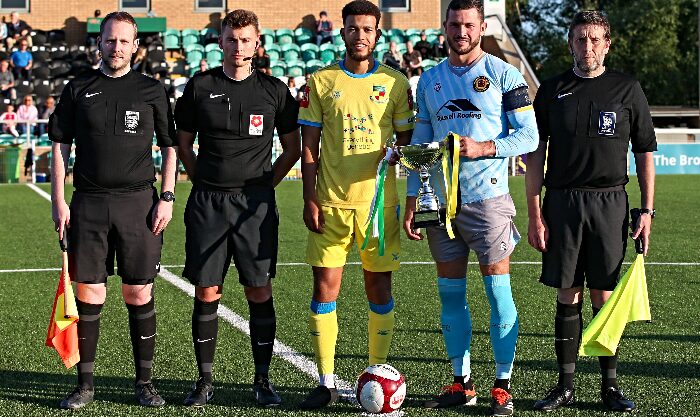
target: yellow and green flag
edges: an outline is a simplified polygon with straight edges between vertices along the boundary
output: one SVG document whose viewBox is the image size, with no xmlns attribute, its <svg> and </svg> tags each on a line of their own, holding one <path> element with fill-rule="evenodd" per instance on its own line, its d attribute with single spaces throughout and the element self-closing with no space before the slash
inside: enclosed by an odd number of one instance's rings
<svg viewBox="0 0 700 417">
<path fill-rule="evenodd" d="M 579 353 L 583 356 L 614 356 L 627 323 L 635 321 L 646 321 L 651 320 L 651 316 L 647 288 L 643 255 L 638 254 L 635 261 L 617 285 L 611 296 L 587 327 L 583 333 Z"/>
</svg>

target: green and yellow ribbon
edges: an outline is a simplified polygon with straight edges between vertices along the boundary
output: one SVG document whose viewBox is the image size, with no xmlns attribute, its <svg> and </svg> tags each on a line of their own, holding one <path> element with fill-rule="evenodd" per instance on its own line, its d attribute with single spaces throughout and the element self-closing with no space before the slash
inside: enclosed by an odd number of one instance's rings
<svg viewBox="0 0 700 417">
<path fill-rule="evenodd" d="M 444 140 L 446 145 L 443 150 L 442 165 L 446 194 L 445 198 L 446 202 L 446 218 L 445 220 L 447 232 L 450 239 L 454 239 L 455 235 L 452 229 L 451 220 L 455 218 L 457 209 L 457 194 L 459 191 L 458 180 L 459 164 L 460 160 L 459 155 L 460 144 L 458 135 L 450 131 Z M 453 149 L 452 155 L 450 155 L 450 148 Z M 448 169 L 451 161 L 451 171 Z M 450 140 L 453 146 L 450 147 Z"/>
<path fill-rule="evenodd" d="M 378 166 L 377 171 L 375 185 L 375 191 L 371 205 L 370 203 L 371 211 L 367 221 L 367 225 L 365 233 L 365 238 L 361 249 L 364 251 L 369 241 L 370 235 L 378 238 L 378 250 L 379 256 L 384 256 L 385 247 L 384 214 L 385 177 L 389 166 L 388 162 L 393 152 L 393 148 L 387 148 L 386 156 L 381 161 Z"/>
</svg>

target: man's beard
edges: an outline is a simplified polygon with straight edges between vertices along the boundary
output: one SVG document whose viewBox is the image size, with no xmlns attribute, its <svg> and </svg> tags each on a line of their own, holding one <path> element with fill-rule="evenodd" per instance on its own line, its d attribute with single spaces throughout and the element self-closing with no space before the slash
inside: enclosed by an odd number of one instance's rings
<svg viewBox="0 0 700 417">
<path fill-rule="evenodd" d="M 577 68 L 582 72 L 588 74 L 592 73 L 602 66 L 603 62 L 599 61 L 598 57 L 594 57 L 593 61 L 590 65 L 586 62 L 585 58 L 580 60 L 575 59 L 575 63 Z"/>
<path fill-rule="evenodd" d="M 356 61 L 363 61 L 368 60 L 372 56 L 374 51 L 376 47 L 376 43 L 369 45 L 364 54 L 354 51 L 352 47 L 346 43 L 346 52 L 349 57 Z"/>
<path fill-rule="evenodd" d="M 479 36 L 474 40 L 468 43 L 465 49 L 459 49 L 456 42 L 451 38 L 447 38 L 448 44 L 451 50 L 458 55 L 466 55 L 473 51 L 480 43 L 481 37 Z"/>
</svg>

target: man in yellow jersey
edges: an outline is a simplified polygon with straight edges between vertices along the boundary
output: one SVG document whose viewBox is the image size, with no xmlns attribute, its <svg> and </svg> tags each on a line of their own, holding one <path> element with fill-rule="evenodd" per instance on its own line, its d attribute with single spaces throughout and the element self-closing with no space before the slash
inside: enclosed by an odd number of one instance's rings
<svg viewBox="0 0 700 417">
<path fill-rule="evenodd" d="M 345 260 L 354 240 L 360 244 L 364 241 L 366 224 L 375 187 L 377 166 L 384 156 L 386 144 L 395 132 L 397 145 L 409 144 L 414 124 L 413 104 L 410 86 L 404 75 L 380 63 L 373 58 L 373 51 L 381 32 L 378 28 L 381 14 L 377 6 L 367 0 L 354 0 L 342 9 L 343 26 L 341 31 L 347 50 L 345 58 L 314 73 L 307 84 L 300 106 L 299 122 L 302 126 L 302 167 L 304 194 L 304 220 L 309 231 L 307 261 L 312 267 L 314 280 L 310 319 L 310 331 L 319 373 L 319 384 L 300 405 L 302 409 L 318 409 L 334 403 L 338 397 L 334 376 L 334 358 L 338 329 L 336 306 Z M 391 166 L 386 175 L 385 194 L 385 256 L 379 256 L 378 238 L 370 238 L 367 246 L 361 253 L 366 294 L 369 302 L 369 363 L 373 364 L 386 362 L 394 327 L 394 301 L 391 294 L 391 273 L 399 267 L 399 209 L 395 183 L 395 169 Z M 321 140 L 323 150 L 321 157 L 319 151 Z"/>
</svg>

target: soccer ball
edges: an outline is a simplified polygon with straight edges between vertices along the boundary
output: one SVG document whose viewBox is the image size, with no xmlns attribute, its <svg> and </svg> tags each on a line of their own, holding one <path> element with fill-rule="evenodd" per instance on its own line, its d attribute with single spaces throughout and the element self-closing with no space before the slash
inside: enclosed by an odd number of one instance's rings
<svg viewBox="0 0 700 417">
<path fill-rule="evenodd" d="M 386 364 L 378 364 L 367 367 L 358 378 L 355 388 L 356 396 L 357 400 L 363 409 L 371 413 L 387 413 L 392 412 L 400 408 L 406 396 L 406 386 L 404 377 L 401 373 L 391 366 Z"/>
</svg>

